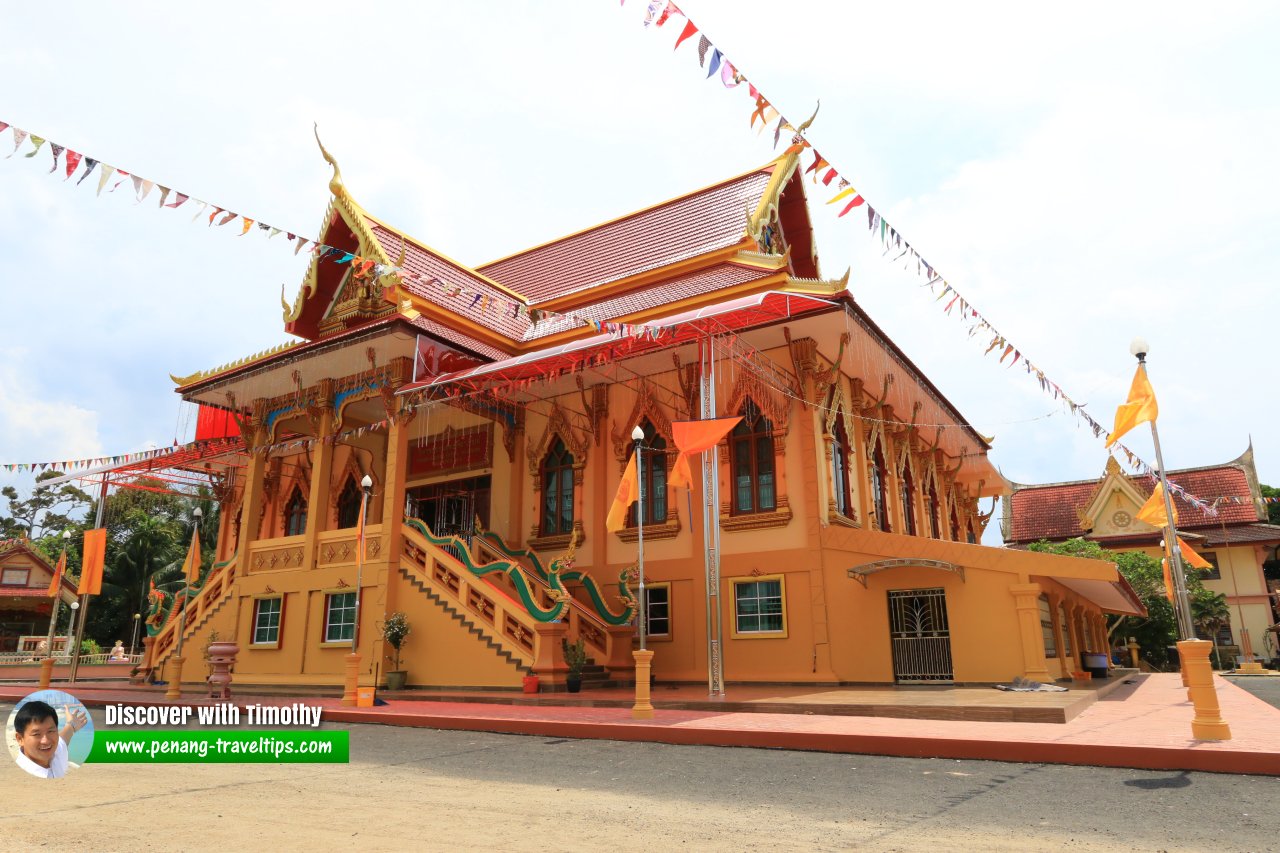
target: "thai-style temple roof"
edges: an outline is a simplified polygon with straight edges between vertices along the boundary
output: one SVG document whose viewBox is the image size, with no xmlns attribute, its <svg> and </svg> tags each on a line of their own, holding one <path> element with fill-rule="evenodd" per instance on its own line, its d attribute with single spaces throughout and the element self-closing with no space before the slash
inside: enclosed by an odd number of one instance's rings
<svg viewBox="0 0 1280 853">
<path fill-rule="evenodd" d="M 775 174 L 786 165 L 781 161 L 775 161 L 759 169 L 480 266 L 477 270 L 517 291 L 536 304 L 622 280 L 656 269 L 740 244 L 747 233 L 749 218 L 755 215 Z"/>
<path fill-rule="evenodd" d="M 1258 523 L 1267 520 L 1261 503 L 1251 447 L 1237 459 L 1223 464 L 1169 471 L 1170 481 L 1193 495 L 1212 504 L 1217 500 L 1216 517 L 1175 495 L 1179 531 L 1203 528 L 1204 535 L 1222 539 L 1221 528 L 1240 530 L 1244 524 L 1251 533 L 1231 534 L 1230 541 L 1260 541 L 1280 535 L 1280 527 Z M 1086 535 L 1090 532 L 1082 524 L 1085 511 L 1093 502 L 1104 482 L 1113 477 L 1123 478 L 1145 500 L 1154 489 L 1150 478 L 1144 475 L 1123 475 L 1112 459 L 1103 478 L 1037 485 L 1010 483 L 1013 492 L 1005 502 L 1004 517 L 1005 541 L 1010 544 L 1022 544 L 1045 540 L 1062 540 Z M 1239 502 L 1223 499 L 1237 498 Z"/>
</svg>

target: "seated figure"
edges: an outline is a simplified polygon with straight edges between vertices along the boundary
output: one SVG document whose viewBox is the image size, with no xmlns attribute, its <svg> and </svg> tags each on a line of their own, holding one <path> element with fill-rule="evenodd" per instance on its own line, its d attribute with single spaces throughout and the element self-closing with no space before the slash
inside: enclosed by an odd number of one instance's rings
<svg viewBox="0 0 1280 853">
<path fill-rule="evenodd" d="M 128 657 L 123 646 L 123 642 L 118 640 L 110 651 L 108 661 L 127 661 Z"/>
</svg>

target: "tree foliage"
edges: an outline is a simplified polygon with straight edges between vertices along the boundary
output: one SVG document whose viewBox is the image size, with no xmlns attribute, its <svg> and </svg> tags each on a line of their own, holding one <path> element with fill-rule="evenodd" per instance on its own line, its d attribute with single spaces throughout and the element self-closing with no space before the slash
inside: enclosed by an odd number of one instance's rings
<svg viewBox="0 0 1280 853">
<path fill-rule="evenodd" d="M 1265 506 L 1267 514 L 1267 520 L 1273 524 L 1280 524 L 1280 503 L 1271 503 L 1267 502 Z M 1261 495 L 1265 498 L 1280 498 L 1280 489 L 1263 484 L 1260 484 Z"/>
<path fill-rule="evenodd" d="M 1142 650 L 1141 655 L 1159 668 L 1165 666 L 1169 659 L 1168 651 L 1178 640 L 1177 620 L 1173 605 L 1167 598 L 1160 559 L 1137 551 L 1110 551 L 1091 541 L 1078 538 L 1059 543 L 1039 542 L 1027 547 L 1032 551 L 1101 560 L 1113 563 L 1133 588 L 1148 611 L 1147 617 L 1109 617 L 1110 635 L 1124 638 L 1135 637 Z M 1188 596 L 1196 631 L 1212 638 L 1220 627 L 1228 623 L 1226 597 L 1206 589 L 1197 570 L 1185 567 Z"/>
<path fill-rule="evenodd" d="M 47 470 L 39 475 L 30 496 L 23 500 L 14 486 L 5 486 L 0 492 L 8 502 L 7 514 L 0 514 L 0 538 L 26 538 L 36 542 L 52 535 L 56 536 L 73 525 L 72 516 L 79 516 L 91 502 L 90 496 L 80 489 L 69 483 L 58 486 L 40 485 L 48 480 L 64 476 L 59 472 Z"/>
</svg>

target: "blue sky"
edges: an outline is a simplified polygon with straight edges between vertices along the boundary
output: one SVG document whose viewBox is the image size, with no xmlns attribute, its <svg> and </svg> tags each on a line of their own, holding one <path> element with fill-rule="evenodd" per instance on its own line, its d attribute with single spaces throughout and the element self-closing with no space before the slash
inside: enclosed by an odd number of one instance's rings
<svg viewBox="0 0 1280 853">
<path fill-rule="evenodd" d="M 1027 4 L 683 2 L 708 37 L 788 116 L 798 121 L 823 102 L 809 138 L 973 304 L 1099 420 L 1108 423 L 1132 376 L 1131 337 L 1148 337 L 1169 466 L 1209 465 L 1237 457 L 1252 435 L 1263 482 L 1280 483 L 1277 397 L 1269 388 L 1280 213 L 1280 96 L 1275 87 L 1280 10 L 1272 4 L 1080 4 L 1043 10 Z M 220 4 L 194 10 L 159 3 L 118 6 L 106 21 L 95 3 L 6 9 L 0 119 L 146 177 L 298 233 L 316 233 L 327 199 L 327 171 L 310 135 L 316 120 L 355 197 L 372 212 L 461 261 L 476 264 L 757 166 L 773 157 L 771 140 L 748 132 L 749 99 L 699 72 L 694 39 L 672 53 L 682 20 L 645 30 L 643 0 L 625 3 Z M 26 462 L 120 453 L 188 438 L 190 426 L 168 380 L 281 343 L 280 285 L 292 301 L 305 266 L 284 244 L 191 224 L 191 213 L 135 204 L 127 185 L 98 199 L 93 178 L 77 188 L 49 174 L 46 155 L 0 160 L 0 281 L 5 323 L 0 359 L 0 462 Z M 1032 483 L 1098 476 L 1107 456 L 1095 439 L 1019 369 L 1005 370 L 867 237 L 864 215 L 838 220 L 819 203 L 813 213 L 824 274 L 838 276 L 851 265 L 853 295 L 982 432 L 996 435 L 993 457 L 1010 479 Z M 1151 460 L 1149 436 L 1135 434 L 1131 447 Z M 26 481 L 0 471 L 0 483 Z"/>
</svg>

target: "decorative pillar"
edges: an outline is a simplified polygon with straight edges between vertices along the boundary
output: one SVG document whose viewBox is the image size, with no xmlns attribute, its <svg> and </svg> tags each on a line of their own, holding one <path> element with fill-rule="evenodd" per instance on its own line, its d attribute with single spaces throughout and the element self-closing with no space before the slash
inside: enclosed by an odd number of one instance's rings
<svg viewBox="0 0 1280 853">
<path fill-rule="evenodd" d="M 415 409 L 406 406 L 403 398 L 397 398 L 399 404 L 388 420 L 387 445 L 381 521 L 386 550 L 379 559 L 390 565 L 398 564 L 402 547 L 402 530 L 404 515 L 406 481 L 409 464 L 409 446 L 410 431 L 408 427 L 415 415 Z"/>
<path fill-rule="evenodd" d="M 261 401 L 255 401 L 254 414 L 251 424 L 251 432 L 245 435 L 247 445 L 248 461 L 245 470 L 245 482 L 237 563 L 237 574 L 241 576 L 247 575 L 249 570 L 248 557 L 251 544 L 258 537 L 263 500 L 265 463 L 266 455 L 258 450 L 267 443 L 267 433 L 261 415 L 265 408 Z"/>
<path fill-rule="evenodd" d="M 1195 713 L 1192 723 L 1193 737 L 1203 740 L 1231 740 L 1231 733 L 1228 725 L 1221 716 L 1220 707 L 1213 680 L 1213 674 L 1209 660 L 1209 653 L 1212 643 L 1204 640 L 1186 640 L 1176 643 L 1188 684 L 1188 696 L 1193 704 Z"/>
<path fill-rule="evenodd" d="M 651 701 L 651 683 L 650 676 L 652 659 L 654 654 L 652 650 L 637 650 L 632 653 L 635 660 L 635 700 L 632 711 L 632 718 L 639 720 L 653 719 L 654 711 Z"/>
<path fill-rule="evenodd" d="M 1070 678 L 1074 672 L 1079 670 L 1079 665 L 1075 657 L 1076 648 L 1072 644 L 1072 656 L 1066 653 L 1067 644 L 1065 643 L 1066 633 L 1066 627 L 1061 620 L 1063 598 L 1059 595 L 1053 595 L 1049 596 L 1051 618 L 1061 669 L 1061 675 L 1065 678 Z"/>
<path fill-rule="evenodd" d="M 633 639 L 636 635 L 636 627 L 632 624 L 617 626 L 608 626 L 607 631 L 609 638 L 608 660 L 605 664 L 610 680 L 617 681 L 625 681 L 634 677 L 634 660 L 632 656 Z"/>
<path fill-rule="evenodd" d="M 332 402 L 332 380 L 326 379 L 319 383 L 317 393 L 320 397 L 313 406 L 308 407 L 308 415 L 314 429 L 316 440 L 312 450 L 312 466 L 303 552 L 302 567 L 309 570 L 315 568 L 319 534 L 325 530 L 328 521 L 329 493 L 331 486 L 334 446 L 331 437 L 335 431 L 335 420 Z"/>
<path fill-rule="evenodd" d="M 563 643 L 566 638 L 569 627 L 564 621 L 563 622 L 538 623 L 536 627 L 537 640 L 534 663 L 532 669 L 534 674 L 538 676 L 541 684 L 546 685 L 545 689 L 555 689 L 562 688 L 566 681 L 568 668 L 564 660 Z"/>
<path fill-rule="evenodd" d="M 50 685 L 54 661 L 52 654 L 41 660 L 40 664 L 39 689 L 48 689 Z"/>
<path fill-rule="evenodd" d="M 1014 595 L 1019 623 L 1024 660 L 1025 678 L 1046 682 L 1052 681 L 1048 672 L 1044 649 L 1043 636 L 1040 623 L 1038 599 L 1042 589 L 1038 583 L 1012 584 L 1008 590 Z"/>
<path fill-rule="evenodd" d="M 181 683 L 182 671 L 185 660 L 183 657 L 175 656 L 168 659 L 167 687 L 165 698 L 169 700 L 178 700 L 181 696 Z"/>
<path fill-rule="evenodd" d="M 1139 646 L 1136 640 L 1136 637 L 1128 637 L 1128 647 L 1130 654 L 1132 667 L 1136 669 L 1140 669 Z"/>
<path fill-rule="evenodd" d="M 1084 606 L 1078 604 L 1070 608 L 1070 626 L 1075 639 L 1074 645 L 1080 655 L 1090 650 L 1087 646 L 1083 622 L 1084 614 Z M 1077 659 L 1082 663 L 1082 657 Z"/>
</svg>

